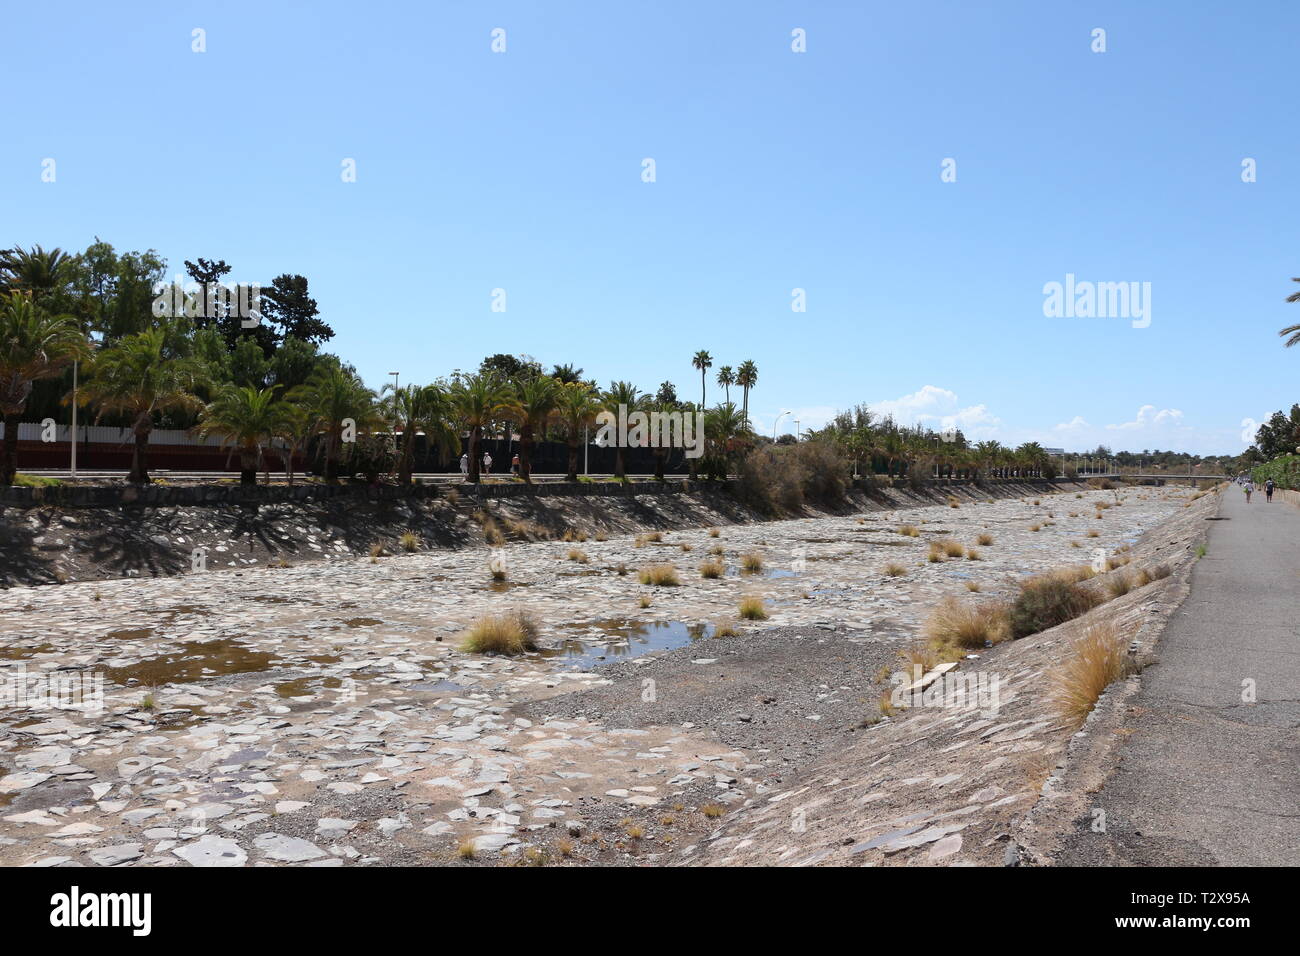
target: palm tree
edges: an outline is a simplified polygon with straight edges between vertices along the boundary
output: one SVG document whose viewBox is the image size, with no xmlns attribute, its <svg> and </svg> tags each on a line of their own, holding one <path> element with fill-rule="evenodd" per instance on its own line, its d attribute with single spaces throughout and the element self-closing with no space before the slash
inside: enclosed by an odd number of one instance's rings
<svg viewBox="0 0 1300 956">
<path fill-rule="evenodd" d="M 48 251 L 37 245 L 27 250 L 17 247 L 13 249 L 0 251 L 0 286 L 10 290 L 23 291 L 38 299 L 54 293 L 63 288 L 71 278 L 71 272 L 77 260 L 57 248 Z"/>
<path fill-rule="evenodd" d="M 563 428 L 568 449 L 568 472 L 566 481 L 577 482 L 578 452 L 580 436 L 585 428 L 592 424 L 601 407 L 598 394 L 586 383 L 578 381 L 564 384 L 561 388 L 557 404 L 557 417 Z"/>
<path fill-rule="evenodd" d="M 260 390 L 252 387 L 228 385 L 203 410 L 202 419 L 195 429 L 202 436 L 219 435 L 223 438 L 222 447 L 232 446 L 240 450 L 240 484 L 247 486 L 256 484 L 258 467 L 263 457 L 263 448 L 275 438 L 282 437 L 291 426 L 290 411 L 294 406 L 287 402 L 276 400 L 277 385 Z"/>
<path fill-rule="evenodd" d="M 196 411 L 204 405 L 194 393 L 204 382 L 206 370 L 202 363 L 174 351 L 170 327 L 160 326 L 121 339 L 99 352 L 89 370 L 88 380 L 79 397 L 80 402 L 97 405 L 98 415 L 123 414 L 130 418 L 135 441 L 133 458 L 128 480 L 140 483 L 150 483 L 147 465 L 148 443 L 155 413 Z"/>
<path fill-rule="evenodd" d="M 410 484 L 413 468 L 415 438 L 418 432 L 423 432 L 430 447 L 436 448 L 441 455 L 450 455 L 459 445 L 456 431 L 451 423 L 452 409 L 447 393 L 437 385 L 418 386 L 410 385 L 396 389 L 390 384 L 385 386 L 381 394 L 388 393 L 382 402 L 384 417 L 391 421 L 394 431 L 402 431 L 402 441 L 399 449 L 398 468 L 398 482 L 403 486 Z"/>
<path fill-rule="evenodd" d="M 733 404 L 728 402 L 706 411 L 704 415 L 704 430 L 708 457 L 722 459 L 728 472 L 736 456 L 748 442 L 752 434 L 750 427 L 743 415 Z"/>
<path fill-rule="evenodd" d="M 1278 332 L 1279 336 L 1290 336 L 1284 344 L 1288 348 L 1300 343 L 1300 324 L 1287 326 Z M 1300 292 L 1295 292 L 1288 296 L 1285 301 L 1291 303 L 1300 302 Z M 1300 278 L 1293 277 L 1291 281 L 1300 283 Z"/>
<path fill-rule="evenodd" d="M 309 414 L 311 433 L 325 435 L 321 451 L 325 460 L 325 478 L 328 483 L 337 483 L 340 463 L 344 455 L 343 447 L 347 420 L 351 421 L 355 430 L 364 431 L 376 426 L 380 420 L 375 407 L 375 393 L 366 387 L 357 372 L 331 361 L 317 368 L 304 384 L 292 390 L 287 399 L 303 406 Z"/>
<path fill-rule="evenodd" d="M 0 472 L 0 485 L 13 485 L 17 471 L 17 446 L 20 418 L 30 396 L 35 381 L 54 377 L 75 360 L 89 356 L 87 340 L 71 317 L 49 315 L 26 295 L 15 290 L 0 300 L 0 412 L 5 423 L 4 460 Z"/>
<path fill-rule="evenodd" d="M 480 448 L 484 428 L 496 420 L 500 414 L 508 408 L 511 396 L 508 385 L 494 372 L 477 372 L 471 374 L 459 373 L 453 379 L 448 396 L 455 420 L 469 433 L 469 481 L 475 483 L 479 482 L 481 453 Z"/>
<path fill-rule="evenodd" d="M 526 483 L 531 483 L 531 460 L 535 434 L 543 430 L 555 413 L 560 396 L 561 385 L 553 377 L 538 375 L 515 382 L 508 404 L 508 414 L 520 423 L 520 473 Z"/>
<path fill-rule="evenodd" d="M 717 384 L 725 389 L 725 403 L 730 405 L 729 390 L 730 385 L 736 383 L 736 376 L 735 372 L 731 366 L 722 366 L 717 374 L 716 380 Z"/>
<path fill-rule="evenodd" d="M 706 407 L 705 395 L 706 379 L 706 370 L 712 367 L 713 361 L 711 356 L 707 350 L 700 350 L 693 356 L 692 365 L 701 372 L 702 394 L 700 406 L 702 408 Z"/>
<path fill-rule="evenodd" d="M 758 383 L 758 368 L 752 360 L 745 360 L 738 368 L 735 382 L 743 388 L 743 403 L 742 410 L 745 421 L 749 423 L 748 407 L 749 391 Z"/>
<path fill-rule="evenodd" d="M 617 416 L 619 412 L 619 407 L 623 406 L 629 413 L 637 409 L 641 399 L 639 391 L 636 387 L 625 381 L 614 381 L 601 397 L 603 409 L 612 413 Z M 616 459 L 615 478 L 621 480 L 625 479 L 624 451 L 623 445 L 616 441 Z"/>
<path fill-rule="evenodd" d="M 571 384 L 580 382 L 582 379 L 583 369 L 570 364 L 557 364 L 553 366 L 550 376 L 558 381 L 562 384 Z"/>
</svg>

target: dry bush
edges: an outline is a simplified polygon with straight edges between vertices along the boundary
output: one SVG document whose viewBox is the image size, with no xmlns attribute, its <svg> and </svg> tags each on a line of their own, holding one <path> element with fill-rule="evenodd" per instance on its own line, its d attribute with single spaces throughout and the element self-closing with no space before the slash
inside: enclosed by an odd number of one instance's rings
<svg viewBox="0 0 1300 956">
<path fill-rule="evenodd" d="M 399 545 L 407 552 L 413 552 L 418 550 L 420 545 L 420 539 L 413 531 L 407 531 L 400 536 L 399 541 Z"/>
<path fill-rule="evenodd" d="M 1111 599 L 1120 597 L 1130 592 L 1136 586 L 1134 581 L 1126 572 L 1116 572 L 1108 575 L 1105 581 L 1106 592 Z"/>
<path fill-rule="evenodd" d="M 946 557 L 954 558 L 958 558 L 962 556 L 964 552 L 964 547 L 954 540 L 944 538 L 935 542 L 942 551 Z"/>
<path fill-rule="evenodd" d="M 736 495 L 757 509 L 772 515 L 798 512 L 806 502 L 833 504 L 842 502 L 849 486 L 849 469 L 847 461 L 833 445 L 819 441 L 808 441 L 793 445 L 756 448 L 743 457 L 737 468 Z"/>
<path fill-rule="evenodd" d="M 1132 672 L 1132 667 L 1123 636 L 1111 622 L 1093 626 L 1070 647 L 1069 655 L 1050 675 L 1052 702 L 1057 714 L 1074 726 L 1082 724 L 1092 710 L 1103 691 L 1111 684 Z"/>
<path fill-rule="evenodd" d="M 933 643 L 951 645 L 966 649 L 982 649 L 989 643 L 996 644 L 1009 638 L 1007 607 L 999 602 L 987 602 L 980 604 L 967 603 L 950 596 L 943 599 L 926 621 L 924 632 Z"/>
<path fill-rule="evenodd" d="M 978 535 L 976 540 L 979 545 L 987 547 L 994 543 L 994 537 L 989 533 L 985 532 Z"/>
<path fill-rule="evenodd" d="M 920 533 L 918 528 L 909 524 L 901 525 L 897 530 L 898 534 L 910 537 L 918 537 Z"/>
<path fill-rule="evenodd" d="M 766 620 L 768 616 L 763 600 L 756 596 L 745 596 L 739 603 L 739 617 L 748 620 Z"/>
<path fill-rule="evenodd" d="M 537 649 L 537 626 L 525 612 L 516 610 L 505 614 L 487 615 L 477 620 L 466 633 L 460 650 L 473 653 L 515 655 Z"/>
<path fill-rule="evenodd" d="M 715 527 L 709 529 L 708 533 L 710 538 L 720 538 L 720 530 Z"/>
<path fill-rule="evenodd" d="M 758 573 L 762 571 L 764 567 L 764 557 L 760 554 L 755 552 L 751 552 L 741 556 L 740 561 L 740 565 L 743 572 L 750 574 Z"/>
<path fill-rule="evenodd" d="M 699 571 L 702 578 L 709 579 L 717 579 L 722 577 L 725 572 L 725 565 L 718 561 L 707 561 L 700 565 Z"/>
<path fill-rule="evenodd" d="M 648 565 L 638 571 L 638 579 L 642 585 L 665 586 L 675 586 L 680 584 L 678 574 L 674 566 L 670 564 L 663 563 Z"/>
<path fill-rule="evenodd" d="M 977 561 L 982 560 L 981 554 L 976 548 L 966 548 L 965 555 L 968 560 Z"/>
<path fill-rule="evenodd" d="M 884 572 L 887 576 L 894 577 L 900 577 L 906 575 L 907 571 L 906 567 L 896 562 L 890 562 L 884 567 Z"/>
<path fill-rule="evenodd" d="M 723 621 L 714 625 L 714 630 L 712 636 L 715 638 L 736 637 L 742 633 L 735 625 L 727 621 Z"/>
<path fill-rule="evenodd" d="M 1012 603 L 1010 613 L 1011 635 L 1017 639 L 1048 629 L 1085 613 L 1101 603 L 1099 596 L 1070 578 L 1069 574 L 1082 572 L 1060 572 L 1033 577 L 1022 583 L 1020 592 Z"/>
<path fill-rule="evenodd" d="M 589 560 L 588 555 L 583 551 L 576 548 L 572 548 L 566 553 L 567 560 L 578 563 L 586 564 Z"/>
</svg>

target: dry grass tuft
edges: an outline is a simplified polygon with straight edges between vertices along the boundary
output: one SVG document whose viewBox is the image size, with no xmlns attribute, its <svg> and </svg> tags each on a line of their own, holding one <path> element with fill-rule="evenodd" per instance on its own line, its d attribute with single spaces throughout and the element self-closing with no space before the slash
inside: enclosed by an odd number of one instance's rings
<svg viewBox="0 0 1300 956">
<path fill-rule="evenodd" d="M 583 551 L 577 548 L 573 548 L 568 551 L 566 556 L 567 560 L 578 563 L 585 564 L 589 562 L 589 556 Z"/>
<path fill-rule="evenodd" d="M 996 644 L 1010 637 L 1007 606 L 997 602 L 988 602 L 981 604 L 966 603 L 950 596 L 943 599 L 931 614 L 925 625 L 924 631 L 933 643 L 940 645 L 950 645 L 966 649 L 982 649 L 989 643 Z"/>
<path fill-rule="evenodd" d="M 764 567 L 764 559 L 762 555 L 755 552 L 751 552 L 741 556 L 740 561 L 741 570 L 745 573 L 752 574 L 761 572 Z"/>
<path fill-rule="evenodd" d="M 978 550 L 973 548 L 967 548 L 965 554 L 965 555 L 968 560 L 977 561 L 982 560 L 982 556 Z"/>
<path fill-rule="evenodd" d="M 735 625 L 730 622 L 725 621 L 714 624 L 714 630 L 712 636 L 715 638 L 738 637 L 742 632 Z"/>
<path fill-rule="evenodd" d="M 662 563 L 649 565 L 638 571 L 638 580 L 642 585 L 665 586 L 678 586 L 680 582 L 676 568 L 670 564 Z"/>
<path fill-rule="evenodd" d="M 507 613 L 485 616 L 476 621 L 466 633 L 460 649 L 468 653 L 496 654 L 512 656 L 537 649 L 537 626 L 525 612 L 517 610 Z"/>
<path fill-rule="evenodd" d="M 890 562 L 884 567 L 884 572 L 887 576 L 894 577 L 900 577 L 906 575 L 907 571 L 906 567 L 895 562 Z"/>
<path fill-rule="evenodd" d="M 700 565 L 699 571 L 702 578 L 709 579 L 717 579 L 722 577 L 725 572 L 725 565 L 718 561 L 707 561 Z"/>
<path fill-rule="evenodd" d="M 768 616 L 763 600 L 756 596 L 746 596 L 740 601 L 738 614 L 742 619 L 751 620 L 766 620 Z"/>
<path fill-rule="evenodd" d="M 420 539 L 413 531 L 407 531 L 400 536 L 399 543 L 403 550 L 409 553 L 417 551 L 420 546 Z"/>
<path fill-rule="evenodd" d="M 720 538 L 720 529 L 713 527 L 715 528 L 710 528 L 708 533 L 711 538 Z"/>
<path fill-rule="evenodd" d="M 1068 658 L 1050 674 L 1053 705 L 1060 717 L 1074 726 L 1081 725 L 1095 706 L 1098 699 L 1108 686 L 1133 672 L 1123 636 L 1112 623 L 1105 623 L 1093 627 L 1072 644 Z"/>
<path fill-rule="evenodd" d="M 985 532 L 978 535 L 976 540 L 978 544 L 985 547 L 990 546 L 994 543 L 994 537 L 989 533 Z"/>
<path fill-rule="evenodd" d="M 918 527 L 909 524 L 900 526 L 897 530 L 897 533 L 904 536 L 913 537 L 918 537 L 920 533 Z"/>
</svg>

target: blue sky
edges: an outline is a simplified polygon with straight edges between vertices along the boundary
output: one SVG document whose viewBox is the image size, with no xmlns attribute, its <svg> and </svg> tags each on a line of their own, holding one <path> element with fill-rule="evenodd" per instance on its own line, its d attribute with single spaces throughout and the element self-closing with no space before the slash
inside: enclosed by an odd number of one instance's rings
<svg viewBox="0 0 1300 956">
<path fill-rule="evenodd" d="M 169 3 L 10 5 L 5 18 L 7 74 L 17 82 L 0 136 L 0 243 L 84 248 L 97 234 L 120 250 L 156 248 L 178 272 L 185 257 L 225 258 L 235 281 L 265 281 L 282 272 L 304 273 L 337 335 L 331 344 L 377 388 L 395 368 L 405 381 L 427 381 L 500 350 L 580 365 L 603 382 L 627 377 L 646 390 L 672 379 L 685 397 L 699 397 L 690 355 L 707 347 L 719 365 L 755 360 L 761 377 L 750 403 L 759 428 L 793 408 L 806 428 L 859 401 L 934 425 L 960 424 L 971 437 L 1057 446 L 1240 452 L 1243 419 L 1260 420 L 1295 401 L 1300 350 L 1284 351 L 1275 332 L 1300 320 L 1300 306 L 1283 302 L 1300 270 L 1295 240 L 1300 158 L 1294 44 L 1300 13 L 1296 3 L 988 3 L 549 2 Z M 1045 318 L 1043 286 L 1070 273 L 1082 280 L 1151 282 L 1151 325 L 1135 329 L 1127 318 Z M 1241 161 L 1256 160 L 1258 181 L 1242 183 Z M 506 30 L 506 53 L 491 52 L 492 29 Z M 793 29 L 806 30 L 807 53 L 791 52 Z M 943 159 L 956 160 L 957 182 L 940 181 Z M 806 289 L 807 312 L 791 312 L 794 288 Z M 41 182 L 42 159 L 56 160 L 56 182 Z M 206 30 L 206 53 L 191 52 L 193 29 Z M 340 180 L 343 159 L 356 160 L 356 183 Z M 1106 53 L 1092 53 L 1094 28 L 1106 30 Z M 506 290 L 506 313 L 490 311 L 496 288 Z M 642 182 L 642 159 L 655 160 L 656 182 Z"/>
</svg>

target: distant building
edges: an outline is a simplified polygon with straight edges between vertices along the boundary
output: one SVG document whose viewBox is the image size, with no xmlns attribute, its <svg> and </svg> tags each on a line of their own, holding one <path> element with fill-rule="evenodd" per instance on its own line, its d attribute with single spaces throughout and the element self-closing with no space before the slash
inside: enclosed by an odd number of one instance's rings
<svg viewBox="0 0 1300 956">
<path fill-rule="evenodd" d="M 1062 448 L 1045 448 L 1044 452 L 1051 456 L 1060 456 L 1065 454 L 1065 450 Z"/>
</svg>

